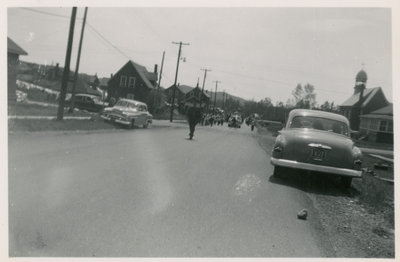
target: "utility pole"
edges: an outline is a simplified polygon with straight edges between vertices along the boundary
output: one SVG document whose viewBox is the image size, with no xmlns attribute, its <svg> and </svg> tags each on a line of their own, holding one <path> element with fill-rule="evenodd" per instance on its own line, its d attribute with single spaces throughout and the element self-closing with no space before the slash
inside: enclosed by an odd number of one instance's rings
<svg viewBox="0 0 400 262">
<path fill-rule="evenodd" d="M 62 83 L 59 100 L 59 105 L 57 115 L 57 120 L 63 120 L 64 106 L 66 91 L 68 83 L 70 66 L 70 62 L 73 39 L 75 22 L 77 7 L 73 7 L 70 22 L 70 24 L 68 40 L 64 70 L 62 79 Z"/>
<path fill-rule="evenodd" d="M 161 67 L 159 75 L 159 77 L 157 85 L 157 90 L 155 96 L 154 95 L 153 107 L 154 113 L 155 111 L 155 105 L 157 104 L 157 100 L 159 100 L 160 86 L 161 81 L 162 77 L 163 64 L 164 64 L 165 51 L 163 51 L 162 61 L 161 63 Z"/>
<path fill-rule="evenodd" d="M 182 41 L 178 42 L 180 43 L 176 42 L 171 42 L 174 44 L 179 44 L 179 48 L 178 55 L 176 71 L 174 83 L 173 89 L 173 93 L 171 107 L 170 118 L 170 122 L 174 121 L 173 120 L 173 113 L 175 100 L 176 86 L 178 74 L 179 64 L 181 52 L 182 45 L 189 45 L 189 43 L 182 43 Z"/>
<path fill-rule="evenodd" d="M 202 92 L 204 92 L 205 82 L 206 76 L 208 71 L 212 71 L 212 70 L 205 68 L 206 69 L 202 69 L 200 70 L 204 71 L 204 76 L 202 88 Z"/>
<path fill-rule="evenodd" d="M 82 44 L 86 21 L 88 7 L 85 7 L 84 17 L 83 20 L 80 38 L 80 40 L 77 58 L 76 66 L 75 70 L 73 86 L 71 96 L 70 104 L 69 113 L 73 113 L 74 106 L 75 102 L 75 93 L 78 75 L 80 60 Z"/>
<path fill-rule="evenodd" d="M 213 109 L 214 110 L 215 110 L 216 104 L 217 90 L 218 83 L 221 83 L 221 81 L 217 81 L 219 80 L 215 81 L 212 81 L 216 83 L 215 94 L 214 102 Z"/>
<path fill-rule="evenodd" d="M 202 94 L 204 94 L 205 81 L 207 73 L 207 71 L 211 71 L 210 69 L 204 68 L 206 69 L 202 69 L 200 70 L 204 71 L 204 76 L 202 88 Z M 210 96 L 210 99 L 212 99 L 212 96 Z M 209 105 L 208 106 L 209 108 Z"/>
<path fill-rule="evenodd" d="M 210 109 L 213 103 L 213 92 L 211 87 L 210 90 L 210 100 L 209 109 Z"/>
<path fill-rule="evenodd" d="M 224 89 L 223 92 L 223 106 L 222 104 L 223 110 L 225 110 L 225 106 L 226 94 Z"/>
</svg>

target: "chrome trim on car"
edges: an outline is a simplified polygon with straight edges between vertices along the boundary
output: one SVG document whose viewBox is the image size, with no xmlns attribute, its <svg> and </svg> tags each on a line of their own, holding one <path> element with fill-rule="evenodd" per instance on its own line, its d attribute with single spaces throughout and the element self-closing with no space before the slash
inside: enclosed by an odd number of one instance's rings
<svg viewBox="0 0 400 262">
<path fill-rule="evenodd" d="M 309 147 L 319 148 L 328 150 L 332 150 L 332 147 L 326 145 L 313 143 L 308 144 Z"/>
<path fill-rule="evenodd" d="M 122 120 L 118 120 L 118 119 L 114 121 L 117 123 L 118 123 L 126 125 L 130 125 L 131 123 L 132 122 Z"/>
<path fill-rule="evenodd" d="M 292 168 L 308 170 L 320 172 L 329 173 L 345 176 L 360 178 L 362 177 L 362 171 L 355 170 L 351 169 L 341 168 L 326 166 L 318 165 L 307 163 L 299 162 L 291 160 L 282 159 L 278 159 L 271 157 L 271 164 L 279 166 Z"/>
<path fill-rule="evenodd" d="M 101 118 L 108 121 L 111 121 L 125 125 L 130 125 L 131 123 L 130 121 L 121 119 L 120 117 L 116 118 L 118 117 L 114 115 L 109 116 L 101 115 Z"/>
</svg>

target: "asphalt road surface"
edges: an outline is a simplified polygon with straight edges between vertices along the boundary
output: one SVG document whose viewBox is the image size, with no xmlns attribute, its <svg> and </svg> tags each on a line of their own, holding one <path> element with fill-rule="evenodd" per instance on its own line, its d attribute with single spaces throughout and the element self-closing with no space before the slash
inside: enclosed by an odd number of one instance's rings
<svg viewBox="0 0 400 262">
<path fill-rule="evenodd" d="M 188 127 L 180 123 L 143 129 L 109 131 L 98 133 L 57 132 L 9 134 L 9 256 L 78 257 L 301 257 L 326 257 L 327 253 L 318 225 L 318 218 L 304 192 L 292 187 L 270 182 L 273 169 L 269 162 L 269 154 L 262 149 L 247 125 L 237 130 L 226 126 L 198 127 L 193 141 L 187 140 Z M 309 207 L 309 217 L 306 221 L 297 219 L 297 211 Z"/>
</svg>

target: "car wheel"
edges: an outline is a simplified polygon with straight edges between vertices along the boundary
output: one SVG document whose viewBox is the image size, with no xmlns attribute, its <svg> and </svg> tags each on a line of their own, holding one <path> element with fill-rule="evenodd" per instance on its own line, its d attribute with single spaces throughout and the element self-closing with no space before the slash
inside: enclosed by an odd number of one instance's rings
<svg viewBox="0 0 400 262">
<path fill-rule="evenodd" d="M 143 128 L 148 128 L 149 124 L 147 121 L 146 124 L 143 125 Z"/>
<path fill-rule="evenodd" d="M 129 129 L 133 129 L 134 127 L 134 121 L 136 120 L 132 119 L 130 125 L 129 124 Z"/>
<path fill-rule="evenodd" d="M 340 179 L 340 183 L 342 187 L 343 186 L 345 188 L 349 188 L 351 185 L 352 181 L 352 177 L 346 177 L 342 176 Z"/>
<path fill-rule="evenodd" d="M 281 178 L 283 175 L 285 168 L 280 166 L 275 166 L 274 169 L 273 176 L 279 178 Z"/>
</svg>

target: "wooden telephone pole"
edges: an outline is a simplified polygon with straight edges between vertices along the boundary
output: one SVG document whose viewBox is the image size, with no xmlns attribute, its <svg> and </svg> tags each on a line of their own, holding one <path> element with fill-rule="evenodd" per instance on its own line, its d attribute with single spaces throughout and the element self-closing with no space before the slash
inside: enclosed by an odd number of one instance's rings
<svg viewBox="0 0 400 262">
<path fill-rule="evenodd" d="M 204 90 L 206 77 L 208 71 L 212 71 L 210 69 L 204 68 L 206 69 L 202 69 L 200 70 L 204 71 L 204 75 L 202 87 L 202 94 L 204 94 Z M 212 99 L 212 97 L 209 98 Z"/>
<path fill-rule="evenodd" d="M 71 52 L 72 48 L 74 30 L 77 7 L 73 7 L 70 22 L 70 24 L 68 40 L 64 70 L 63 72 L 62 83 L 59 99 L 59 105 L 57 115 L 57 120 L 63 120 L 64 109 L 64 105 L 67 87 L 68 83 L 70 67 Z"/>
<path fill-rule="evenodd" d="M 76 65 L 74 77 L 73 88 L 71 94 L 71 98 L 70 102 L 71 102 L 69 110 L 69 113 L 73 113 L 74 105 L 75 107 L 75 93 L 78 76 L 79 67 L 81 54 L 82 45 L 84 32 L 85 28 L 87 13 L 88 7 L 85 7 L 84 17 L 83 20 L 80 38 L 80 40 L 78 52 Z"/>
<path fill-rule="evenodd" d="M 175 100 L 176 86 L 178 74 L 179 64 L 180 60 L 181 52 L 182 45 L 189 45 L 189 43 L 182 43 L 182 41 L 180 42 L 171 42 L 174 44 L 179 44 L 179 48 L 178 55 L 176 71 L 174 83 L 173 87 L 173 91 L 171 107 L 170 116 L 170 122 L 174 121 L 173 120 L 173 113 Z"/>
<path fill-rule="evenodd" d="M 212 81 L 216 83 L 215 91 L 215 95 L 213 109 L 214 111 L 216 106 L 217 93 L 218 83 L 221 83 L 221 81 L 217 81 L 219 80 L 215 81 Z"/>
</svg>

